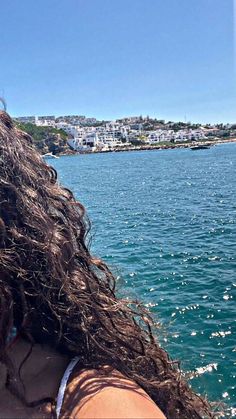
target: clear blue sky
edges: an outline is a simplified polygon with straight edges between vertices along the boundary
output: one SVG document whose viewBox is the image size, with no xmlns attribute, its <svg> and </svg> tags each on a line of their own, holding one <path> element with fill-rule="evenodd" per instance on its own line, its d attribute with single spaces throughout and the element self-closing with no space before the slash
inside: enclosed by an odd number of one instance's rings
<svg viewBox="0 0 236 419">
<path fill-rule="evenodd" d="M 236 82 L 235 64 L 233 0 L 36 0 L 11 0 L 1 2 L 0 19 L 0 94 L 4 94 L 8 104 L 8 110 L 12 115 L 73 114 L 83 114 L 105 119 L 113 119 L 127 115 L 148 115 L 169 120 L 184 120 L 186 114 L 186 120 L 208 122 L 236 122 Z"/>
</svg>

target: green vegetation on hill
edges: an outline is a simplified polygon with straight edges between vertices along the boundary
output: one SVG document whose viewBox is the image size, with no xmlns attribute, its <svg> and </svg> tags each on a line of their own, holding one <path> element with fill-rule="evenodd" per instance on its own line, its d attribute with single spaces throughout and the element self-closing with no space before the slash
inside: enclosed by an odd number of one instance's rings
<svg viewBox="0 0 236 419">
<path fill-rule="evenodd" d="M 21 130 L 26 132 L 32 137 L 35 147 L 43 154 L 49 152 L 56 154 L 70 151 L 70 148 L 67 143 L 68 135 L 65 131 L 56 129 L 52 127 L 41 126 L 37 126 L 33 124 L 29 123 L 16 123 L 17 128 L 21 129 Z"/>
</svg>

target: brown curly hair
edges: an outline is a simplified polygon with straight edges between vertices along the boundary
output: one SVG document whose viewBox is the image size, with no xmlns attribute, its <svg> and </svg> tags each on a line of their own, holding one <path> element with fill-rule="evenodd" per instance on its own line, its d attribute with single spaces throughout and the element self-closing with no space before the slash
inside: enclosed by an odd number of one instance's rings
<svg viewBox="0 0 236 419">
<path fill-rule="evenodd" d="M 134 381 L 145 390 L 162 410 L 168 418 L 192 418 L 213 417 L 208 402 L 195 394 L 184 380 L 177 365 L 171 361 L 168 355 L 159 345 L 156 339 L 152 319 L 139 302 L 123 300 L 115 296 L 115 280 L 110 270 L 103 261 L 95 258 L 90 254 L 87 243 L 87 234 L 89 230 L 89 223 L 82 205 L 76 201 L 72 193 L 58 184 L 56 171 L 45 163 L 33 146 L 31 138 L 25 133 L 17 129 L 8 114 L 0 111 L 0 311 L 0 360 L 6 364 L 11 376 L 12 372 L 6 356 L 6 340 L 12 325 L 16 326 L 19 332 L 32 343 L 47 343 L 63 354 L 79 357 L 81 368 L 97 368 L 103 365 L 110 365 Z"/>
</svg>

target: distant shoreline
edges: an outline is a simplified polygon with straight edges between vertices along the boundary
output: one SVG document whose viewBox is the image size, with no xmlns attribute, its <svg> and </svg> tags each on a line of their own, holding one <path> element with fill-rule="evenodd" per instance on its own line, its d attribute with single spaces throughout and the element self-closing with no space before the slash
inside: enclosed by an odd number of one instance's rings
<svg viewBox="0 0 236 419">
<path fill-rule="evenodd" d="M 173 149 L 180 148 L 190 148 L 195 146 L 206 145 L 213 146 L 218 144 L 231 143 L 236 143 L 236 138 L 229 138 L 225 139 L 218 139 L 206 141 L 196 141 L 189 143 L 184 142 L 184 143 L 157 144 L 153 145 L 148 144 L 137 146 L 131 146 L 115 148 L 111 150 L 104 150 L 86 151 L 80 152 L 71 150 L 70 152 L 62 153 L 58 153 L 57 156 L 62 156 L 82 154 L 92 154 L 118 152 L 142 151 L 159 150 Z"/>
</svg>

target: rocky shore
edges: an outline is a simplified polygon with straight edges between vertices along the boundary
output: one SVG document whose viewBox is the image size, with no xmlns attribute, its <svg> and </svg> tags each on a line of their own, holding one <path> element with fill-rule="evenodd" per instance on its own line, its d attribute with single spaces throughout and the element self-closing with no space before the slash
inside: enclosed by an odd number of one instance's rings
<svg viewBox="0 0 236 419">
<path fill-rule="evenodd" d="M 153 145 L 147 144 L 136 146 L 128 146 L 113 148 L 115 149 L 103 150 L 83 151 L 82 153 L 77 151 L 71 150 L 64 151 L 60 153 L 56 153 L 57 156 L 71 155 L 80 154 L 89 154 L 106 153 L 115 152 L 136 151 L 140 151 L 161 150 L 181 148 L 191 148 L 196 146 L 200 146 L 202 145 L 210 147 L 219 144 L 236 142 L 236 138 L 228 138 L 226 139 L 214 139 L 210 141 L 197 141 L 192 142 L 161 144 L 162 143 Z"/>
</svg>

